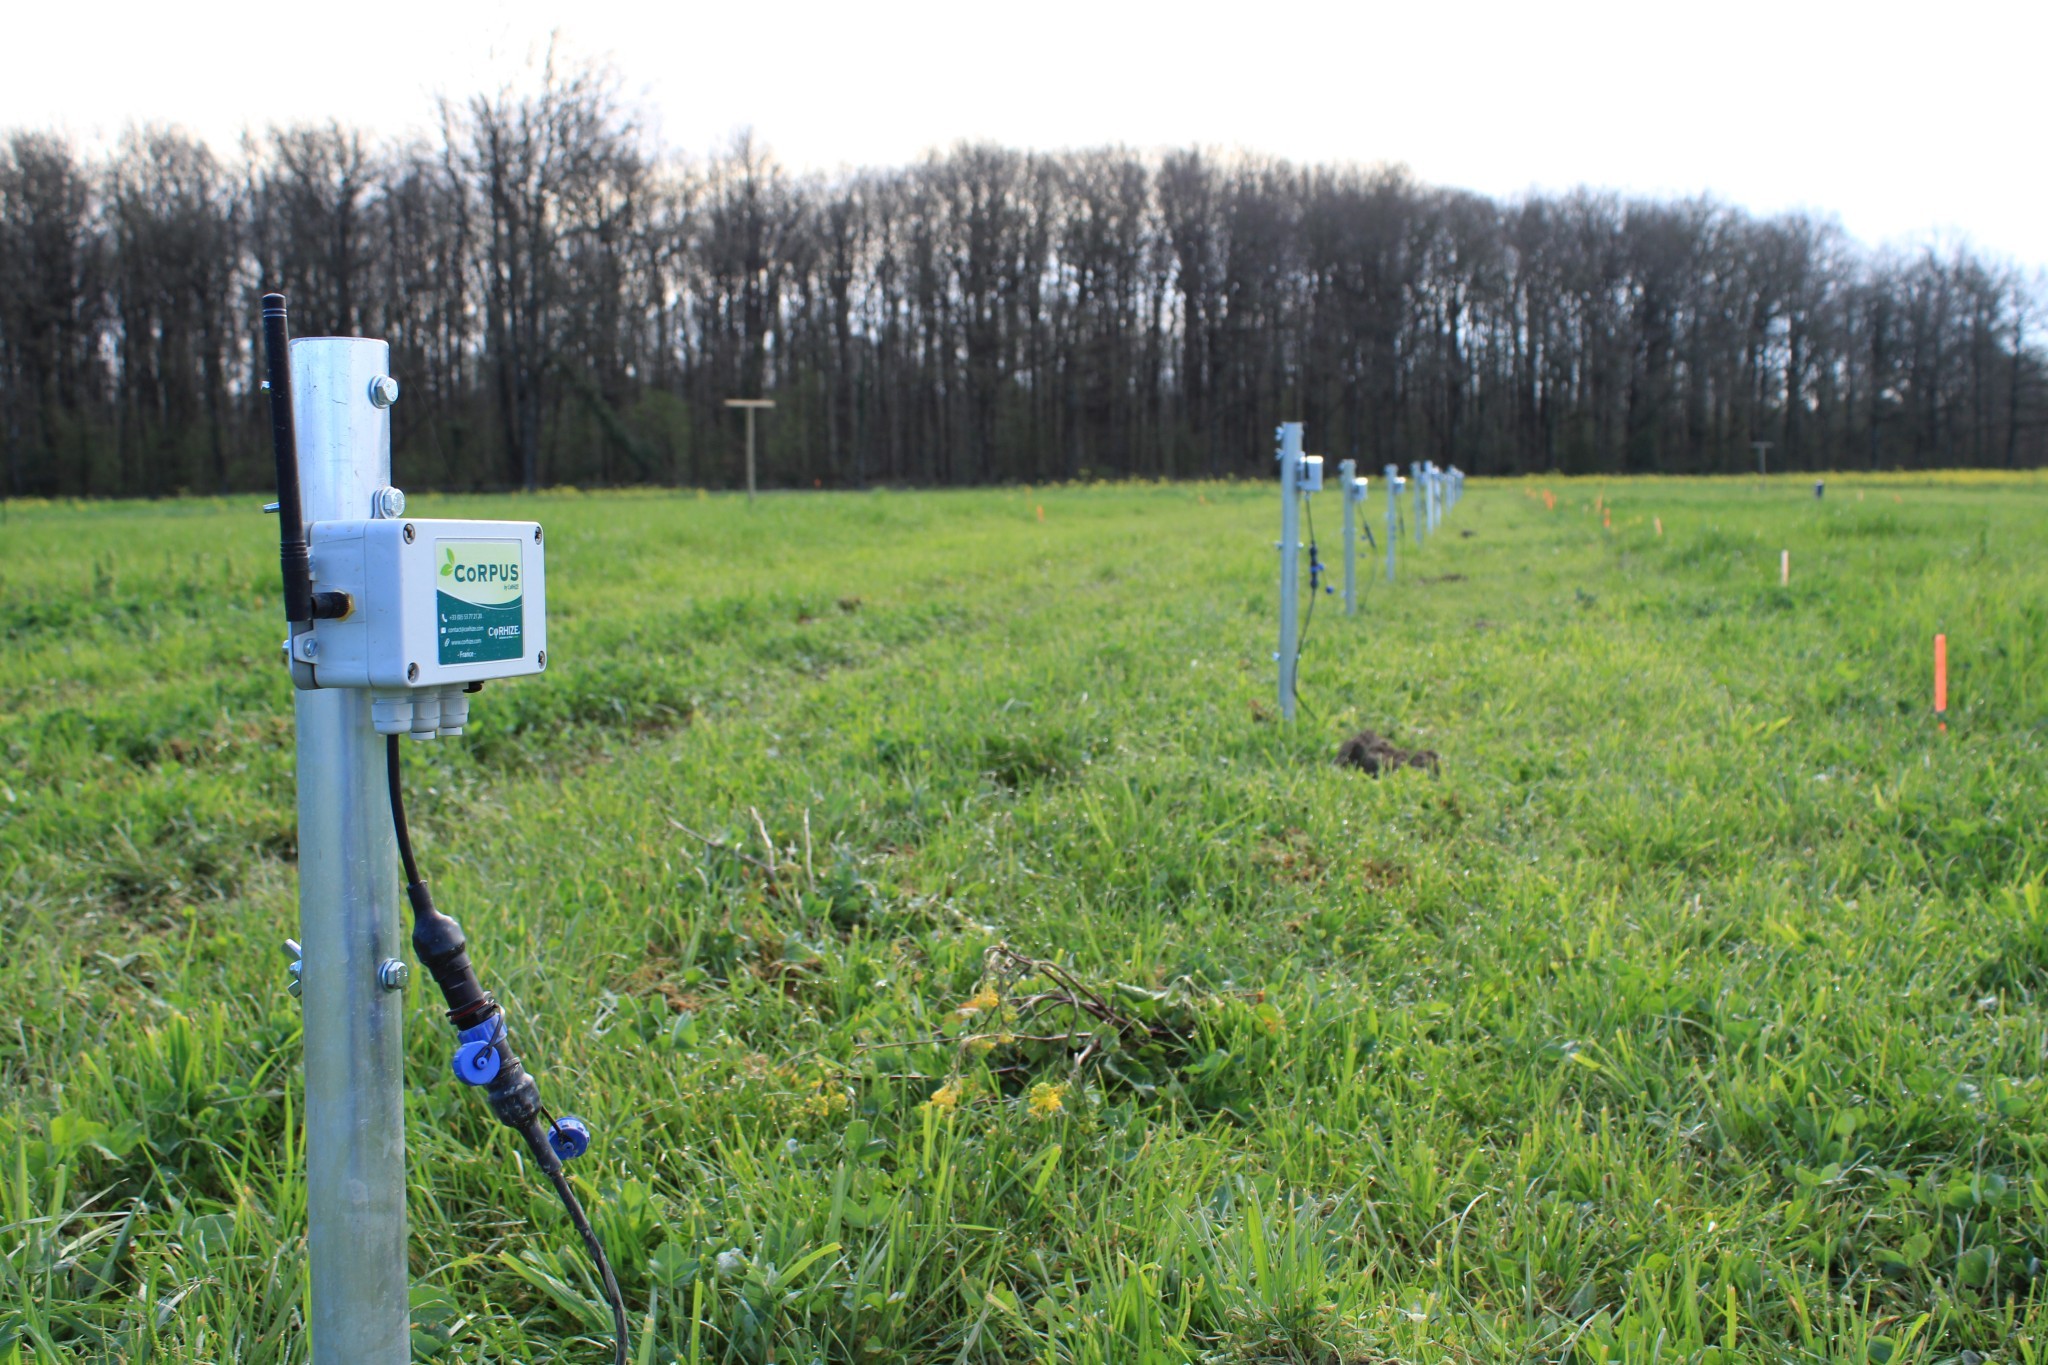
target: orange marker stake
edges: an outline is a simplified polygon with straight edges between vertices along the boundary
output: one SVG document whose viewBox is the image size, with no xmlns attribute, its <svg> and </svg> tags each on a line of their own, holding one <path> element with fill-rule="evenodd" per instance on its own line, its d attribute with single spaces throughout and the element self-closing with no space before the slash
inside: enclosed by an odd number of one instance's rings
<svg viewBox="0 0 2048 1365">
<path fill-rule="evenodd" d="M 1934 638 L 1934 709 L 1937 715 L 1939 730 L 1946 731 L 1945 717 L 1947 706 L 1947 651 L 1945 634 L 1937 634 Z"/>
<path fill-rule="evenodd" d="M 1038 521 L 1042 523 L 1045 519 L 1044 509 L 1042 505 L 1036 505 L 1036 517 Z"/>
<path fill-rule="evenodd" d="M 1789 586 L 1789 550 L 1781 550 L 1781 586 Z"/>
<path fill-rule="evenodd" d="M 1654 517 L 1655 534 L 1661 538 L 1662 532 L 1661 517 Z"/>
</svg>

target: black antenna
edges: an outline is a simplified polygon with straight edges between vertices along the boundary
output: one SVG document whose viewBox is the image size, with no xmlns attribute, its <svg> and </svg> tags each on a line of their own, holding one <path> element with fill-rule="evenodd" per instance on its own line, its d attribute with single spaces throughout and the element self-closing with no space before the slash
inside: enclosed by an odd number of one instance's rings
<svg viewBox="0 0 2048 1365">
<path fill-rule="evenodd" d="M 291 624 L 305 624 L 317 619 L 334 619 L 347 615 L 351 605 L 346 593 L 312 592 L 310 560 L 302 503 L 293 412 L 286 298 L 283 294 L 271 293 L 262 296 L 262 322 L 278 493 L 281 568 L 286 619 Z"/>
<path fill-rule="evenodd" d="M 262 320 L 277 483 L 281 563 L 286 620 L 295 625 L 313 620 L 310 562 L 303 515 L 292 403 L 286 297 L 280 293 L 268 293 L 262 297 Z"/>
</svg>

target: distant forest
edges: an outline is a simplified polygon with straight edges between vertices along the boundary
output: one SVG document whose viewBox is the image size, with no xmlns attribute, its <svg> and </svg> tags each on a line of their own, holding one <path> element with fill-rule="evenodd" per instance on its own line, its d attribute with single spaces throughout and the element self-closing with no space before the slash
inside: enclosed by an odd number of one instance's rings
<svg viewBox="0 0 2048 1365">
<path fill-rule="evenodd" d="M 550 70 L 525 89 L 445 103 L 430 134 L 383 143 L 341 126 L 277 128 L 226 153 L 171 128 L 135 129 L 103 158 L 41 131 L 0 135 L 0 436 L 8 494 L 140 495 L 258 489 L 270 482 L 267 430 L 255 392 L 258 293 L 287 292 L 297 333 L 386 337 L 404 396 L 394 412 L 398 482 L 412 488 L 666 483 L 726 487 L 741 477 L 741 419 L 722 400 L 765 395 L 779 404 L 759 425 L 765 485 L 836 487 L 1132 476 L 1265 475 L 1276 421 L 1306 420 L 1310 449 L 1367 465 L 1429 458 L 1479 473 L 1748 471 L 1763 440 L 1773 469 L 2039 465 L 2048 459 L 2048 388 L 2036 279 L 1965 248 L 1868 251 L 1810 215 L 1759 217 L 1711 200 L 1647 201 L 1587 190 L 1504 201 L 1418 183 L 1402 170 L 1116 150 L 1037 154 L 969 144 L 908 167 L 793 176 L 745 136 L 708 160 L 658 156 L 601 72 Z"/>
</svg>

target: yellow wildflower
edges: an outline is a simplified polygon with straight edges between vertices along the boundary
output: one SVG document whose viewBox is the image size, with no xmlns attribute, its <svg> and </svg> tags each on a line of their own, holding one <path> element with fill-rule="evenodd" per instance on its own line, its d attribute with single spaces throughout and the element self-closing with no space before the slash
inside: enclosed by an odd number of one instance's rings
<svg viewBox="0 0 2048 1365">
<path fill-rule="evenodd" d="M 851 1105 L 851 1097 L 843 1087 L 829 1087 L 825 1078 L 821 1077 L 812 1082 L 812 1093 L 803 1102 L 803 1109 L 813 1117 L 827 1117 L 849 1109 Z"/>
<path fill-rule="evenodd" d="M 1032 1116 L 1041 1120 L 1048 1119 L 1064 1110 L 1064 1099 L 1068 1090 L 1067 1083 L 1051 1083 L 1041 1081 L 1033 1085 L 1026 1098 L 1027 1109 Z"/>
<path fill-rule="evenodd" d="M 970 1018 L 978 1013 L 999 1008 L 1000 998 L 992 986 L 984 985 L 976 994 L 954 1011 L 962 1019 Z"/>
<path fill-rule="evenodd" d="M 929 1096 L 928 1105 L 942 1112 L 951 1111 L 956 1107 L 961 1097 L 961 1086 L 957 1080 L 950 1080 Z"/>
</svg>

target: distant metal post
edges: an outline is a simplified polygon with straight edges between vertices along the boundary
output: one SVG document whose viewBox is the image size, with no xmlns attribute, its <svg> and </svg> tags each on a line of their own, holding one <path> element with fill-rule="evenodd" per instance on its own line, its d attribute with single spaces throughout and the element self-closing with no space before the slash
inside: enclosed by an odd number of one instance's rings
<svg viewBox="0 0 2048 1365">
<path fill-rule="evenodd" d="M 1414 523 L 1414 535 L 1418 547 L 1423 543 L 1426 531 L 1423 504 L 1423 464 L 1419 461 L 1411 461 L 1410 469 L 1411 483 L 1411 517 Z"/>
<path fill-rule="evenodd" d="M 724 404 L 729 408 L 740 408 L 745 410 L 746 467 L 746 485 L 749 502 L 753 500 L 756 490 L 755 413 L 757 409 L 771 409 L 775 407 L 774 400 L 758 399 L 727 399 Z"/>
<path fill-rule="evenodd" d="M 1757 454 L 1759 477 L 1766 476 L 1767 451 L 1773 443 L 1768 441 L 1752 441 L 1752 445 Z"/>
<path fill-rule="evenodd" d="M 379 982 L 380 963 L 402 958 L 397 855 L 386 787 L 385 742 L 372 723 L 371 689 L 331 688 L 295 691 L 300 921 L 311 1358 L 315 1365 L 399 1365 L 410 1360 L 402 1037 L 405 996 Z M 291 343 L 292 393 L 305 522 L 367 520 L 376 515 L 373 498 L 390 484 L 390 413 L 372 399 L 372 383 L 389 372 L 389 346 L 381 340 L 305 337 Z"/>
<path fill-rule="evenodd" d="M 1280 551 L 1280 617 L 1278 662 L 1278 701 L 1282 717 L 1291 721 L 1295 715 L 1295 680 L 1298 645 L 1298 586 L 1301 548 L 1299 532 L 1299 490 L 1303 423 L 1290 422 L 1279 425 L 1277 439 L 1282 507 Z"/>
<path fill-rule="evenodd" d="M 1397 466 L 1391 463 L 1384 466 L 1386 513 L 1386 576 L 1389 583 L 1395 580 L 1396 561 L 1399 479 Z"/>
<path fill-rule="evenodd" d="M 1348 616 L 1356 613 L 1356 545 L 1357 535 L 1356 520 L 1359 502 L 1355 460 L 1346 459 L 1339 465 L 1343 494 L 1344 521 L 1343 536 L 1344 573 L 1344 612 Z"/>
</svg>

